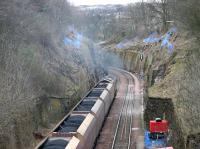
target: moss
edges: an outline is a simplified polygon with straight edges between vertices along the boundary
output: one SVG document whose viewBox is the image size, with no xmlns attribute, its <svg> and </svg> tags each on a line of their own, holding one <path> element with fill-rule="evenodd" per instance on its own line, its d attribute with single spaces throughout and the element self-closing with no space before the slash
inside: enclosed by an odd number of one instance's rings
<svg viewBox="0 0 200 149">
<path fill-rule="evenodd" d="M 179 88 L 178 87 L 179 82 L 182 77 L 184 69 L 184 64 L 183 66 L 182 60 L 178 60 L 175 64 L 169 66 L 168 70 L 168 74 L 167 75 L 164 79 L 165 80 L 161 80 L 161 82 L 157 83 L 153 86 L 149 88 L 149 96 L 152 97 L 163 97 L 161 98 L 174 97 L 176 95 L 175 93 L 177 93 Z M 173 95 L 174 93 L 174 96 Z"/>
<path fill-rule="evenodd" d="M 59 100 L 53 99 L 51 101 L 51 105 L 53 112 L 55 110 L 56 111 L 61 108 L 61 104 Z"/>
</svg>

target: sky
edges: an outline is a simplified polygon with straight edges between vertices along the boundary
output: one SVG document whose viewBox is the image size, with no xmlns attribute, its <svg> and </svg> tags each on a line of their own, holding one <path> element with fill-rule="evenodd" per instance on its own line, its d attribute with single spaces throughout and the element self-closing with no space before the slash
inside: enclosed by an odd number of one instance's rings
<svg viewBox="0 0 200 149">
<path fill-rule="evenodd" d="M 121 4 L 125 5 L 125 4 L 137 2 L 142 0 L 68 0 L 68 1 L 77 6 L 82 5 L 95 5 L 102 4 L 100 5 L 111 4 Z"/>
</svg>

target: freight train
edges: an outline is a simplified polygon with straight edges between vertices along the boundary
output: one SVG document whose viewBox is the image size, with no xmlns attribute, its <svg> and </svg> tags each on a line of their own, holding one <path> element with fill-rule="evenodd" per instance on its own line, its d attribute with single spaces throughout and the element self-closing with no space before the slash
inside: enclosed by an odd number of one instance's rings
<svg viewBox="0 0 200 149">
<path fill-rule="evenodd" d="M 107 76 L 96 84 L 80 101 L 55 127 L 43 141 L 41 141 L 35 149 L 92 149 L 95 143 L 95 141 L 98 136 L 103 124 L 105 118 L 108 113 L 113 100 L 116 93 L 117 87 L 116 89 L 117 79 L 113 76 Z"/>
</svg>

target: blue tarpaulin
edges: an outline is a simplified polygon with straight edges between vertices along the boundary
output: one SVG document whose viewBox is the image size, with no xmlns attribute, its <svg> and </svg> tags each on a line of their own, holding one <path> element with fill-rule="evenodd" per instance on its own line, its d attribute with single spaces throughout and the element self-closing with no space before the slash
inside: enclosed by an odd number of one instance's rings
<svg viewBox="0 0 200 149">
<path fill-rule="evenodd" d="M 144 43 L 149 44 L 156 43 L 160 41 L 161 41 L 161 48 L 165 48 L 165 46 L 168 50 L 169 55 L 170 54 L 173 53 L 174 47 L 174 46 L 170 41 L 172 37 L 173 34 L 177 32 L 177 30 L 174 26 L 173 28 L 169 29 L 169 31 L 164 35 L 160 37 L 159 38 L 157 32 L 155 32 L 151 34 L 146 38 L 143 40 Z"/>
<path fill-rule="evenodd" d="M 166 138 L 162 139 L 160 139 L 154 140 L 150 139 L 149 134 L 151 133 L 149 131 L 145 131 L 144 142 L 145 140 L 145 148 L 148 149 L 152 149 L 156 147 L 166 147 L 167 146 L 167 142 L 166 144 L 167 141 Z"/>
<path fill-rule="evenodd" d="M 158 36 L 157 32 L 155 32 L 151 34 L 150 33 L 149 37 L 145 38 L 143 41 L 143 42 L 148 44 L 153 43 L 155 43 L 159 41 L 161 39 L 156 36 Z"/>
<path fill-rule="evenodd" d="M 66 37 L 65 36 L 63 41 L 65 46 L 72 46 L 79 49 L 81 45 L 82 39 L 82 35 L 74 31 L 73 34 L 74 34 L 73 38 Z"/>
</svg>

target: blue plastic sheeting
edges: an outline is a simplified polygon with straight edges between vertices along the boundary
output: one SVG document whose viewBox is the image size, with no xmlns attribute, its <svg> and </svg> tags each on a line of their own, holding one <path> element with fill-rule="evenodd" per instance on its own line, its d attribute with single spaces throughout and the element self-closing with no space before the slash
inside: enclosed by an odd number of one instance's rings
<svg viewBox="0 0 200 149">
<path fill-rule="evenodd" d="M 173 34 L 177 32 L 177 29 L 174 27 L 172 28 L 164 35 L 160 37 L 159 38 L 157 32 L 155 32 L 149 35 L 149 37 L 144 39 L 143 41 L 144 43 L 149 44 L 156 43 L 160 41 L 161 43 L 161 48 L 165 48 L 165 47 L 168 49 L 168 53 L 171 54 L 173 53 L 174 49 L 174 45 L 170 42 L 172 35 Z"/>
<path fill-rule="evenodd" d="M 73 35 L 74 33 L 73 38 L 66 37 L 65 36 L 63 41 L 65 46 L 71 46 L 79 49 L 80 48 L 83 36 L 79 33 L 75 31 L 73 31 Z"/>
<path fill-rule="evenodd" d="M 126 39 L 122 41 L 115 46 L 119 49 L 125 48 L 127 45 L 129 41 L 130 40 Z"/>
<path fill-rule="evenodd" d="M 156 147 L 166 147 L 167 145 L 166 141 L 167 143 L 167 139 L 166 138 L 162 139 L 153 140 L 149 138 L 150 131 L 149 133 L 149 131 L 145 131 L 144 141 L 145 143 L 145 148 L 148 149 L 152 149 Z"/>
<path fill-rule="evenodd" d="M 158 36 L 157 38 L 158 34 L 157 32 L 153 32 L 153 33 L 149 35 L 149 37 L 144 39 L 143 42 L 148 44 L 153 43 L 159 42 L 160 38 Z"/>
<path fill-rule="evenodd" d="M 119 49 L 121 49 L 125 47 L 123 43 L 121 42 L 119 43 L 115 46 Z"/>
</svg>

